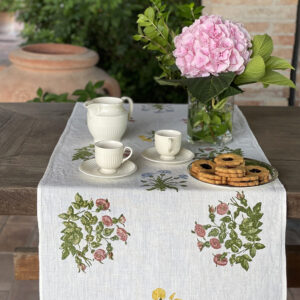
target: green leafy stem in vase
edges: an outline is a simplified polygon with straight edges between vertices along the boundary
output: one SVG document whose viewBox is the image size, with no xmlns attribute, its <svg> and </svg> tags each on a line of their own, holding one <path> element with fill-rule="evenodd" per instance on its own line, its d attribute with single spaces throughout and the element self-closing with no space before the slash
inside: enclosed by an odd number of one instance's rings
<svg viewBox="0 0 300 300">
<path fill-rule="evenodd" d="M 205 105 L 195 99 L 190 95 L 189 113 L 188 120 L 188 134 L 192 140 L 201 140 L 210 143 L 218 142 L 218 137 L 222 136 L 227 133 L 232 133 L 232 109 L 227 105 L 227 98 L 222 100 L 215 104 L 214 101 Z"/>
<path fill-rule="evenodd" d="M 117 218 L 112 218 L 108 215 L 104 215 L 103 212 L 110 211 L 110 202 L 106 199 L 97 199 L 94 204 L 94 200 L 84 200 L 78 192 L 75 196 L 75 201 L 71 203 L 67 211 L 67 212 L 59 214 L 59 218 L 63 219 L 64 228 L 61 232 L 62 234 L 61 238 L 62 242 L 60 248 L 62 251 L 62 260 L 68 258 L 71 254 L 74 258 L 79 272 L 81 271 L 85 272 L 86 268 L 91 266 L 94 260 L 102 263 L 107 258 L 113 261 L 113 248 L 112 243 L 119 240 L 124 242 L 126 245 L 129 234 L 124 228 L 126 220 L 125 216 L 122 214 Z M 98 215 L 102 212 L 101 216 Z"/>
<path fill-rule="evenodd" d="M 230 262 L 231 266 L 239 265 L 248 272 L 250 262 L 252 262 L 258 250 L 264 249 L 265 245 L 261 243 L 261 239 L 259 235 L 262 231 L 262 227 L 263 223 L 261 221 L 263 214 L 261 211 L 262 202 L 256 203 L 254 207 L 250 207 L 243 192 L 238 192 L 236 196 L 231 198 L 229 203 L 220 202 L 217 206 L 209 206 L 208 211 L 211 224 L 201 225 L 196 222 L 193 231 L 191 232 L 197 236 L 197 246 L 201 252 L 206 248 L 212 248 L 221 252 L 213 255 L 213 262 L 218 266 L 225 266 Z M 226 250 L 220 250 L 224 246 Z"/>
</svg>

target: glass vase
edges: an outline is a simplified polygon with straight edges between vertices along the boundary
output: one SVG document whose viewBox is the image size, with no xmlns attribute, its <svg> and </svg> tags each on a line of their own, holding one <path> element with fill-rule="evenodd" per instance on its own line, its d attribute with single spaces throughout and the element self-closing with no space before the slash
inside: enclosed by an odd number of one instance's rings
<svg viewBox="0 0 300 300">
<path fill-rule="evenodd" d="M 204 104 L 189 94 L 188 115 L 188 123 L 187 127 L 188 135 L 188 141 L 192 143 L 223 145 L 231 141 L 233 137 L 232 132 L 233 117 L 234 103 L 233 96 L 222 100 L 216 99 L 212 99 L 207 103 Z"/>
</svg>

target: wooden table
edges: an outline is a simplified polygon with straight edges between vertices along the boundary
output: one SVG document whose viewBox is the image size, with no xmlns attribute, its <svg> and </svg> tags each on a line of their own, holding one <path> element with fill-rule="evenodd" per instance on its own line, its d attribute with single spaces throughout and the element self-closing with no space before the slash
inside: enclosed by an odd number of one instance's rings
<svg viewBox="0 0 300 300">
<path fill-rule="evenodd" d="M 36 208 L 37 186 L 46 168 L 51 154 L 61 134 L 72 111 L 74 105 L 69 103 L 27 103 L 23 104 L 0 104 L 0 215 L 36 215 Z M 288 218 L 300 218 L 300 107 L 240 107 L 246 117 L 260 145 L 271 162 L 279 171 L 279 177 L 287 191 Z M 300 258 L 295 247 L 288 249 L 293 254 L 288 257 L 288 272 L 296 272 L 296 267 L 300 265 Z M 289 278 L 289 282 L 297 281 L 298 273 L 294 273 L 296 280 Z M 296 286 L 293 282 L 290 286 Z"/>
<path fill-rule="evenodd" d="M 36 200 L 37 186 L 46 168 L 51 154 L 64 128 L 73 108 L 73 104 L 67 103 L 42 103 L 8 104 L 0 104 L 0 215 L 36 215 Z M 288 218 L 300 218 L 300 107 L 240 107 L 248 121 L 250 126 L 263 150 L 271 162 L 279 171 L 279 178 L 287 190 L 288 212 Z"/>
</svg>

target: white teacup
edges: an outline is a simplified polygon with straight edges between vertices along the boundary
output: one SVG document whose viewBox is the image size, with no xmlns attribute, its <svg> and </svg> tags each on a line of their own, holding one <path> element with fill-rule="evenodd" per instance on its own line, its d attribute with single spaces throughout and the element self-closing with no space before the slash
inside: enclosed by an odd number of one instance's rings
<svg viewBox="0 0 300 300">
<path fill-rule="evenodd" d="M 167 161 L 174 160 L 176 155 L 178 154 L 181 148 L 181 143 L 182 135 L 180 131 L 172 130 L 160 130 L 155 132 L 155 147 L 157 151 L 160 155 L 160 158 Z"/>
<path fill-rule="evenodd" d="M 100 168 L 100 172 L 104 174 L 114 174 L 121 165 L 131 157 L 133 152 L 132 148 L 128 147 L 129 146 L 124 147 L 124 146 L 120 141 L 106 140 L 102 141 L 95 142 L 95 159 L 97 164 Z M 126 150 L 130 150 L 130 154 L 125 158 L 123 158 L 123 155 Z"/>
</svg>

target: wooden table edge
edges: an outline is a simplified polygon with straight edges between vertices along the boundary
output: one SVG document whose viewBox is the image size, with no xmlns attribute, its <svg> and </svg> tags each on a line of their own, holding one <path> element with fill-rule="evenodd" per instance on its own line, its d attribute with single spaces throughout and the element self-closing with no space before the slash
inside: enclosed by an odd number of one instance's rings
<svg viewBox="0 0 300 300">
<path fill-rule="evenodd" d="M 37 188 L 31 187 L 23 188 L 25 187 L 14 187 L 10 188 L 0 188 L 0 215 L 20 215 L 37 216 Z M 300 219 L 300 217 L 297 211 L 300 211 L 300 197 L 299 193 L 293 192 L 287 192 L 287 218 L 292 219 Z M 290 209 L 291 206 L 294 209 Z M 295 211 L 295 206 L 297 208 Z"/>
</svg>

